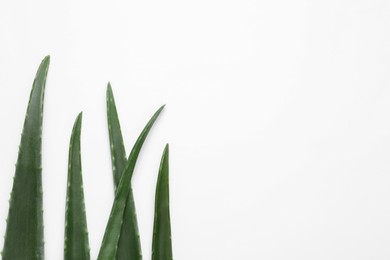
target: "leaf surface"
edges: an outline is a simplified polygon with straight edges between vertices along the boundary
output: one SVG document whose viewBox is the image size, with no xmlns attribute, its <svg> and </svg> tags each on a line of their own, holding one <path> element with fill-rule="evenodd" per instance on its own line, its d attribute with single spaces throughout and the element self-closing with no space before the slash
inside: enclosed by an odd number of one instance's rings
<svg viewBox="0 0 390 260">
<path fill-rule="evenodd" d="M 112 166 L 115 189 L 115 191 L 118 186 L 127 161 L 119 118 L 111 85 L 109 82 L 107 89 L 107 114 L 109 135 Z M 116 260 L 142 260 L 142 254 L 139 232 L 134 199 L 131 187 L 130 189 L 124 213 L 123 220 L 118 246 Z"/>
<path fill-rule="evenodd" d="M 147 124 L 141 133 L 133 147 L 133 148 L 126 163 L 125 169 L 121 177 L 118 187 L 116 191 L 115 198 L 111 211 L 98 257 L 98 260 L 114 260 L 117 254 L 118 248 L 118 242 L 120 237 L 124 213 L 127 202 L 127 198 L 131 190 L 131 185 L 130 181 L 134 170 L 137 159 L 143 144 L 154 123 L 165 106 L 162 106 L 152 117 Z M 135 215 L 135 212 L 131 213 Z"/>
<path fill-rule="evenodd" d="M 42 130 L 44 97 L 46 81 L 50 60 L 49 56 L 44 58 L 39 67 L 33 84 L 26 114 L 22 133 L 12 191 L 10 196 L 10 200 L 6 231 L 4 241 L 3 254 L 3 260 L 27 260 L 44 259 L 43 224 L 42 193 L 42 171 L 41 160 Z"/>
<path fill-rule="evenodd" d="M 163 153 L 159 170 L 158 179 L 156 188 L 155 201 L 155 207 L 154 226 L 153 233 L 152 256 L 152 260 L 173 260 L 172 252 L 171 229 L 170 215 L 169 204 L 169 148 L 168 143 L 165 148 Z"/>
<path fill-rule="evenodd" d="M 80 113 L 76 119 L 73 128 L 69 148 L 69 157 L 67 189 L 66 206 L 65 228 L 64 249 L 64 260 L 90 260 L 90 255 L 89 244 L 87 226 L 83 188 L 82 171 L 80 145 L 80 139 L 82 120 L 82 113 Z"/>
</svg>

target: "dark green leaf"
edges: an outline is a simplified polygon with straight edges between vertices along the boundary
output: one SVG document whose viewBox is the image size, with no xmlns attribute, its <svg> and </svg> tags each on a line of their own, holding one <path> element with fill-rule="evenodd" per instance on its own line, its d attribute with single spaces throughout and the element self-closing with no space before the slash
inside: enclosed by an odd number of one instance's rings
<svg viewBox="0 0 390 260">
<path fill-rule="evenodd" d="M 134 199 L 131 187 L 130 190 L 125 208 L 120 236 L 118 246 L 116 260 L 141 260 L 142 258 L 141 247 Z M 109 82 L 107 89 L 107 114 L 110 143 L 112 166 L 115 189 L 118 185 L 127 161 L 125 149 L 118 116 L 113 93 Z"/>
<path fill-rule="evenodd" d="M 80 146 L 80 139 L 82 120 L 82 113 L 80 113 L 76 119 L 73 127 L 69 149 L 69 157 L 67 189 L 66 209 L 64 255 L 64 260 L 90 260 L 88 235 L 85 208 L 83 187 L 82 172 Z"/>
<path fill-rule="evenodd" d="M 98 260 L 114 260 L 117 254 L 118 243 L 120 235 L 127 198 L 131 189 L 130 181 L 134 170 L 137 159 L 143 144 L 150 130 L 164 107 L 163 106 L 155 113 L 143 130 L 135 143 L 127 161 L 125 169 L 123 173 L 115 195 L 115 199 L 112 207 L 110 217 L 107 224 L 103 240 L 98 257 Z"/>
<path fill-rule="evenodd" d="M 50 60 L 49 55 L 43 59 L 38 70 L 34 81 L 26 114 L 19 150 L 13 186 L 10 201 L 3 252 L 3 260 L 27 260 L 44 259 L 43 224 L 42 193 L 42 181 L 41 154 L 42 132 L 43 110 L 45 86 Z"/>
<path fill-rule="evenodd" d="M 154 226 L 153 235 L 152 256 L 152 260 L 173 260 L 172 252 L 171 231 L 170 217 L 169 204 L 169 148 L 168 143 L 165 148 L 163 153 L 159 170 L 158 178 L 155 197 L 155 207 Z"/>
<path fill-rule="evenodd" d="M 108 83 L 106 96 L 107 104 L 107 115 L 109 134 L 110 146 L 112 165 L 112 167 L 115 189 L 119 183 L 122 173 L 125 167 L 127 161 L 125 149 L 119 120 L 118 116 L 114 97 L 110 83 Z"/>
</svg>

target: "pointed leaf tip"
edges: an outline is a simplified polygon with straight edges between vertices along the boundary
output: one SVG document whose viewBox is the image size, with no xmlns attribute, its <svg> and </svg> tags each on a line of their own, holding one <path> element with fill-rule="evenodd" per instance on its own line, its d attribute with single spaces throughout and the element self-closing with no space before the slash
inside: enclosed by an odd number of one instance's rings
<svg viewBox="0 0 390 260">
<path fill-rule="evenodd" d="M 75 125 L 79 125 L 80 124 L 81 125 L 82 124 L 83 112 L 80 112 L 77 116 L 75 121 Z"/>
<path fill-rule="evenodd" d="M 90 259 L 87 223 L 86 218 L 83 185 L 80 146 L 80 139 L 82 119 L 82 112 L 78 114 L 73 126 L 69 148 L 69 161 L 68 178 L 67 191 L 66 208 L 65 227 L 64 260 L 71 260 L 76 259 L 79 260 L 88 260 Z"/>
<path fill-rule="evenodd" d="M 44 67 L 48 67 L 50 64 L 50 56 L 48 55 L 46 56 L 45 56 L 41 62 L 39 69 L 43 68 Z"/>
<path fill-rule="evenodd" d="M 155 199 L 155 212 L 153 232 L 152 255 L 152 260 L 172 260 L 172 254 L 171 225 L 170 220 L 169 197 L 169 147 L 168 143 L 165 147 L 161 160 L 158 177 L 156 188 Z"/>
<path fill-rule="evenodd" d="M 118 246 L 115 260 L 126 260 L 130 259 L 135 260 L 142 260 L 142 253 L 139 232 L 137 221 L 134 197 L 131 189 L 130 189 L 125 208 L 119 240 L 117 246 Z M 118 115 L 115 103 L 114 96 L 110 83 L 108 83 L 107 90 L 107 107 L 108 129 L 109 133 L 112 167 L 115 189 L 119 183 L 127 161 L 126 156 Z"/>
<path fill-rule="evenodd" d="M 115 259 L 118 249 L 117 245 L 119 240 L 123 221 L 123 216 L 125 211 L 125 207 L 127 203 L 127 199 L 131 190 L 131 185 L 130 181 L 133 173 L 138 156 L 145 140 L 153 125 L 157 119 L 163 108 L 163 106 L 157 110 L 144 128 L 133 147 L 132 151 L 131 151 L 117 188 L 114 202 L 111 210 L 110 217 L 107 224 L 104 236 L 98 257 L 98 260 L 110 260 Z M 140 255 L 137 259 L 141 259 Z"/>
<path fill-rule="evenodd" d="M 41 162 L 42 130 L 44 95 L 47 75 L 50 61 L 50 57 L 46 56 L 42 61 L 37 71 L 30 94 L 29 104 L 27 108 L 16 167 L 10 200 L 6 233 L 4 241 L 3 254 L 3 260 L 24 259 L 44 259 L 43 226 L 42 193 L 42 169 Z"/>
<path fill-rule="evenodd" d="M 110 82 L 108 82 L 107 85 L 107 93 L 112 93 L 112 87 Z"/>
</svg>

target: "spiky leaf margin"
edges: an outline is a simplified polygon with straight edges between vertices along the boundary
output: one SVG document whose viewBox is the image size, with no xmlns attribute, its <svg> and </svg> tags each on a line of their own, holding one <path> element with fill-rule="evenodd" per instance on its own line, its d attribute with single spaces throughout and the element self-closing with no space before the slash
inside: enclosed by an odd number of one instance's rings
<svg viewBox="0 0 390 260">
<path fill-rule="evenodd" d="M 152 117 L 147 124 L 135 143 L 127 161 L 125 169 L 123 173 L 115 195 L 115 199 L 112 207 L 111 212 L 106 228 L 103 240 L 98 257 L 98 260 L 114 260 L 117 254 L 118 247 L 118 243 L 120 236 L 123 221 L 123 217 L 128 195 L 131 189 L 130 181 L 134 170 L 137 159 L 143 144 L 150 130 L 164 107 L 163 105 Z"/>
<path fill-rule="evenodd" d="M 132 190 L 130 187 L 130 190 L 125 208 L 120 236 L 118 246 L 116 260 L 142 260 L 142 254 L 141 247 L 135 204 Z M 118 186 L 127 161 L 121 129 L 118 115 L 112 88 L 110 83 L 108 83 L 107 90 L 107 115 L 111 155 L 112 167 L 115 190 Z"/>
<path fill-rule="evenodd" d="M 47 75 L 51 57 L 47 56 L 42 61 L 38 69 L 32 88 L 23 128 L 12 191 L 11 193 L 7 224 L 2 255 L 2 260 L 40 260 L 44 259 L 43 222 L 42 195 L 42 168 L 41 164 L 42 130 L 44 98 L 45 88 Z"/>
<path fill-rule="evenodd" d="M 82 171 L 80 145 L 80 138 L 82 122 L 82 112 L 77 117 L 74 124 L 69 147 L 69 157 L 68 174 L 67 189 L 65 227 L 64 250 L 64 260 L 90 260 L 90 254 L 86 216 L 85 207 L 83 186 Z"/>
</svg>

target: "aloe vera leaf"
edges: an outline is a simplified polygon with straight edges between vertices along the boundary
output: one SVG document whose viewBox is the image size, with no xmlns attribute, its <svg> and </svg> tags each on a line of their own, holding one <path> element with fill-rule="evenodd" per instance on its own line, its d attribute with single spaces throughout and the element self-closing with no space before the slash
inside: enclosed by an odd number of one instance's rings
<svg viewBox="0 0 390 260">
<path fill-rule="evenodd" d="M 154 226 L 153 233 L 152 256 L 152 260 L 173 260 L 172 252 L 171 231 L 170 217 L 169 204 L 169 145 L 167 144 L 165 148 L 163 153 L 159 170 L 158 179 L 156 187 L 155 202 L 155 207 Z"/>
<path fill-rule="evenodd" d="M 130 189 L 124 213 L 122 226 L 118 244 L 116 259 L 119 260 L 142 260 L 142 255 L 141 246 L 134 199 L 132 189 Z M 109 134 L 112 166 L 115 190 L 119 184 L 121 176 L 127 162 L 123 139 L 121 131 L 120 124 L 111 85 L 112 84 L 108 83 L 107 90 L 107 114 Z"/>
<path fill-rule="evenodd" d="M 127 162 L 126 153 L 125 149 L 119 120 L 116 107 L 114 96 L 112 90 L 111 84 L 108 83 L 106 96 L 107 102 L 107 116 L 109 133 L 110 147 L 112 164 L 112 168 L 115 188 L 116 189 L 120 181 L 121 176 Z"/>
<path fill-rule="evenodd" d="M 147 124 L 143 130 L 135 143 L 127 161 L 126 166 L 121 178 L 120 182 L 116 191 L 115 198 L 107 225 L 98 257 L 98 260 L 114 260 L 117 254 L 119 237 L 120 237 L 121 230 L 123 219 L 124 212 L 128 196 L 130 192 L 131 188 L 130 182 L 135 166 L 137 159 L 143 144 L 150 130 L 164 107 L 163 105 L 152 117 Z M 132 214 L 136 214 L 133 211 Z"/>
<path fill-rule="evenodd" d="M 43 59 L 38 69 L 32 88 L 23 128 L 11 195 L 3 250 L 3 260 L 23 260 L 44 259 L 43 222 L 42 195 L 42 174 L 41 157 L 42 135 L 43 110 L 45 86 L 50 60 L 49 55 Z"/>
<path fill-rule="evenodd" d="M 67 187 L 65 227 L 64 250 L 64 260 L 90 260 L 90 254 L 85 207 L 83 187 L 81 158 L 80 145 L 80 138 L 82 122 L 82 112 L 77 117 L 74 124 L 70 141 L 69 150 L 69 155 L 68 176 Z"/>
</svg>

